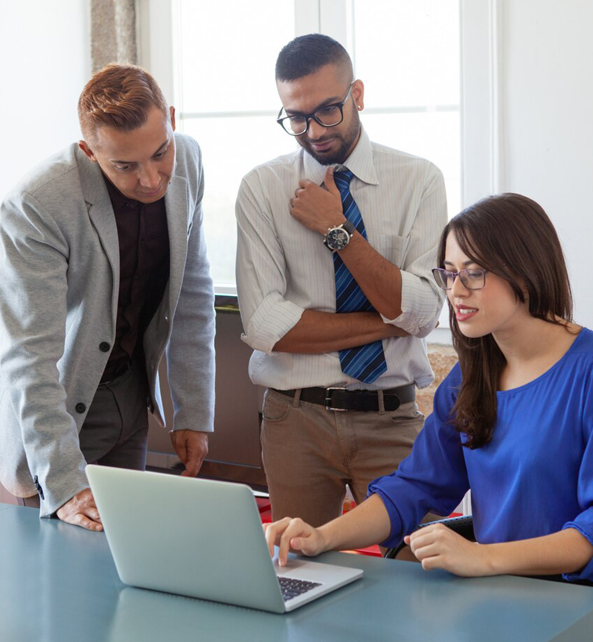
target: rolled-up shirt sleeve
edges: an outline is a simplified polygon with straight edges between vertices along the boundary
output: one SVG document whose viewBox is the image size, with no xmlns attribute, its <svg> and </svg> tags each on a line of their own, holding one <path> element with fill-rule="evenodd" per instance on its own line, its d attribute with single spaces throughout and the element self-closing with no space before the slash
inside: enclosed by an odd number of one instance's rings
<svg viewBox="0 0 593 642">
<path fill-rule="evenodd" d="M 398 470 L 388 476 L 376 479 L 369 485 L 368 494 L 379 494 L 388 512 L 391 524 L 390 537 L 381 544 L 392 548 L 400 544 L 404 536 L 414 531 L 427 512 L 448 515 L 455 509 L 469 488 L 469 482 L 459 434 L 449 422 L 449 415 L 454 403 L 455 387 L 454 383 L 458 378 L 460 367 L 456 366 L 452 372 L 439 387 L 435 396 L 434 411 L 427 419 L 424 427 L 414 444 L 411 455 L 402 462 Z"/>
<path fill-rule="evenodd" d="M 580 467 L 578 481 L 578 502 L 582 510 L 574 519 L 566 523 L 563 528 L 574 528 L 593 545 L 593 377 L 591 377 L 586 393 L 583 397 L 581 415 L 583 419 L 583 438 L 586 445 Z M 564 574 L 564 578 L 570 581 L 584 580 L 593 581 L 593 557 L 586 566 L 577 573 Z"/>
<path fill-rule="evenodd" d="M 238 231 L 237 262 L 236 269 L 237 287 L 242 320 L 245 333 L 242 338 L 251 348 L 268 354 L 272 353 L 274 345 L 291 329 L 297 324 L 305 309 L 284 298 L 287 290 L 285 259 L 283 249 L 276 233 L 269 208 L 258 184 L 257 176 L 252 173 L 242 181 L 236 204 L 236 212 Z"/>
<path fill-rule="evenodd" d="M 444 299 L 443 291 L 436 285 L 431 270 L 436 266 L 438 246 L 441 234 L 447 222 L 447 210 L 446 195 L 443 175 L 437 167 L 428 162 L 424 176 L 424 187 L 416 215 L 406 240 L 404 259 L 400 267 L 402 279 L 401 307 L 402 312 L 395 320 L 382 316 L 384 323 L 391 324 L 401 328 L 413 336 L 421 338 L 426 336 L 436 327 Z"/>
</svg>

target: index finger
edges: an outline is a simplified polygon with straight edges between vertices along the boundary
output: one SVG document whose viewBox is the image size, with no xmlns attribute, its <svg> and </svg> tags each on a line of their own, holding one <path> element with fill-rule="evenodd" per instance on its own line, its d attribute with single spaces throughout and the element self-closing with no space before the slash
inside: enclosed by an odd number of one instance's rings
<svg viewBox="0 0 593 642">
<path fill-rule="evenodd" d="M 88 517 L 92 520 L 99 523 L 102 521 L 97 507 L 93 505 L 94 506 L 89 506 L 81 510 L 81 514 L 83 514 Z"/>
<path fill-rule="evenodd" d="M 102 521 L 93 495 L 89 492 L 87 496 L 85 496 L 84 500 L 81 504 L 78 509 L 78 514 L 84 518 L 88 518 L 92 522 L 101 525 Z"/>
<path fill-rule="evenodd" d="M 200 469 L 203 458 L 200 454 L 190 452 L 187 457 L 187 461 L 185 462 L 185 466 L 186 470 L 181 475 L 196 477 Z"/>
<path fill-rule="evenodd" d="M 434 524 L 418 529 L 409 536 L 409 541 L 408 543 L 414 552 L 419 548 L 426 545 L 434 540 L 434 534 L 440 530 L 440 525 Z"/>
<path fill-rule="evenodd" d="M 304 529 L 303 528 L 304 523 L 299 518 L 292 518 L 282 533 L 278 544 L 279 548 L 279 553 L 278 558 L 280 566 L 285 566 L 288 558 L 288 553 L 290 552 L 292 539 L 303 534 Z"/>
<path fill-rule="evenodd" d="M 103 525 L 91 519 L 82 513 L 77 513 L 71 523 L 80 526 L 85 529 L 99 532 L 103 530 Z"/>
<path fill-rule="evenodd" d="M 267 524 L 264 525 L 264 531 L 269 551 L 272 558 L 274 555 L 274 546 L 276 545 L 278 536 L 283 532 L 290 522 L 290 518 L 286 517 L 279 521 Z"/>
</svg>

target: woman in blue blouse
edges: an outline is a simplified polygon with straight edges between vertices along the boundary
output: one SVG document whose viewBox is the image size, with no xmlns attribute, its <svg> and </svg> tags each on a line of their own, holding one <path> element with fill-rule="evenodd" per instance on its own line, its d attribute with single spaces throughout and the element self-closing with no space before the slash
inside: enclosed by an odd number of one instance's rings
<svg viewBox="0 0 593 642">
<path fill-rule="evenodd" d="M 448 295 L 452 335 L 460 360 L 436 392 L 433 410 L 410 455 L 393 474 L 370 483 L 368 499 L 351 512 L 316 529 L 297 519 L 286 518 L 267 527 L 266 536 L 272 553 L 274 543 L 280 547 L 280 563 L 284 564 L 289 549 L 313 556 L 326 550 L 364 547 L 378 542 L 396 547 L 404 538 L 425 569 L 442 568 L 463 577 L 501 574 L 544 575 L 562 574 L 569 580 L 593 578 L 593 332 L 572 323 L 572 297 L 562 250 L 552 223 L 537 202 L 516 194 L 506 194 L 482 200 L 453 218 L 442 233 L 435 279 Z M 416 526 L 428 511 L 448 515 L 471 488 L 474 525 L 477 543 L 470 542 L 439 523 L 416 531 Z"/>
</svg>

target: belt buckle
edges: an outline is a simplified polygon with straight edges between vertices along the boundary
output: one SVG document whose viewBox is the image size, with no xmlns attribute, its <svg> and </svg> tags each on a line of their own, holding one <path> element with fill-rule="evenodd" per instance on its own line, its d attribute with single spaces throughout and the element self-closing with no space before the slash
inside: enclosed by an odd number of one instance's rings
<svg viewBox="0 0 593 642">
<path fill-rule="evenodd" d="M 345 387 L 331 387 L 327 388 L 326 387 L 325 408 L 326 410 L 336 412 L 346 412 L 349 410 L 346 408 L 334 408 L 328 404 L 331 403 L 332 399 L 330 391 L 339 390 L 347 391 L 348 389 Z"/>
</svg>

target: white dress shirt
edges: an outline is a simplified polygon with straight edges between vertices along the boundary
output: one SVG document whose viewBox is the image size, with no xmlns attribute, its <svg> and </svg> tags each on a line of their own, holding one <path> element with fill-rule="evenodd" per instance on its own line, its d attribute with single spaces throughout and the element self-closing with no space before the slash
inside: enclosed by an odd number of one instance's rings
<svg viewBox="0 0 593 642">
<path fill-rule="evenodd" d="M 344 164 L 354 175 L 350 188 L 364 220 L 368 241 L 377 252 L 401 269 L 402 277 L 402 312 L 396 319 L 382 319 L 408 332 L 412 336 L 382 339 L 388 369 L 372 384 L 365 384 L 346 375 L 341 370 L 338 351 L 319 354 L 297 354 L 273 351 L 274 345 L 296 325 L 305 310 L 336 313 L 335 276 L 332 254 L 324 245 L 322 235 L 306 228 L 290 215 L 290 201 L 301 180 L 307 179 L 322 185 L 327 168 L 302 149 L 257 167 L 244 177 L 240 188 L 236 206 L 238 227 L 237 286 L 244 331 L 243 340 L 254 349 L 249 368 L 250 377 L 255 384 L 280 389 L 344 385 L 349 388 L 386 389 L 414 382 L 420 388 L 428 386 L 434 378 L 427 356 L 424 337 L 435 327 L 443 301 L 442 293 L 433 280 L 431 269 L 436 266 L 436 251 L 440 235 L 447 222 L 446 197 L 443 178 L 439 169 L 426 160 L 373 143 L 363 130 L 355 148 Z"/>
</svg>

